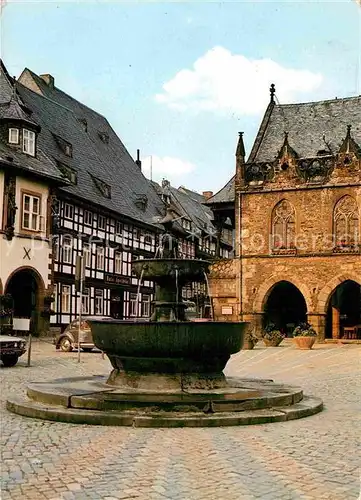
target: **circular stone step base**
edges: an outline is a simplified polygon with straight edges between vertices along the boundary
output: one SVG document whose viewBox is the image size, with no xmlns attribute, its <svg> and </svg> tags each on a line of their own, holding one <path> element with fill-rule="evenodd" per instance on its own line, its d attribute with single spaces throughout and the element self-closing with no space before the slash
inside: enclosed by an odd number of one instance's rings
<svg viewBox="0 0 361 500">
<path fill-rule="evenodd" d="M 210 427 L 244 425 L 261 424 L 273 422 L 282 422 L 312 415 L 322 411 L 323 405 L 321 399 L 310 397 L 304 397 L 302 401 L 292 406 L 237 412 L 225 412 L 213 414 L 206 414 L 202 412 L 186 413 L 156 412 L 130 412 L 98 411 L 49 406 L 29 400 L 23 397 L 14 397 L 7 401 L 7 409 L 17 414 L 29 417 L 66 423 L 112 426 L 150 427 L 157 428 L 164 427 L 168 428 L 183 427 Z"/>
<path fill-rule="evenodd" d="M 146 427 L 203 427 L 256 424 L 290 420 L 312 415 L 322 410 L 322 401 L 316 398 L 303 396 L 303 391 L 299 388 L 275 383 L 271 380 L 227 378 L 228 386 L 222 389 L 177 391 L 171 390 L 159 393 L 151 391 L 126 390 L 106 385 L 104 376 L 94 376 L 53 380 L 55 381 L 33 383 L 28 386 L 27 397 L 14 396 L 7 401 L 7 409 L 15 413 L 30 417 L 63 422 L 102 425 Z"/>
</svg>

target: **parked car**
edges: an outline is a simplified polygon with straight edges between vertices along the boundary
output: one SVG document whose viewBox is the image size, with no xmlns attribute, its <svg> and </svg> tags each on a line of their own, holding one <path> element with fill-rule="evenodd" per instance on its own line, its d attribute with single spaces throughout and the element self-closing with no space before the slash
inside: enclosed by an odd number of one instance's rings
<svg viewBox="0 0 361 500">
<path fill-rule="evenodd" d="M 5 367 L 10 367 L 15 366 L 17 362 L 19 357 L 23 355 L 26 351 L 26 340 L 22 338 L 9 335 L 0 335 L 0 359 Z"/>
<path fill-rule="evenodd" d="M 78 347 L 79 317 L 70 323 L 65 329 L 65 330 L 57 335 L 54 340 L 55 345 L 56 349 L 59 349 L 64 352 L 70 352 L 74 349 L 78 349 Z M 80 334 L 80 347 L 83 351 L 88 352 L 92 351 L 95 346 L 93 340 L 91 328 L 90 324 L 86 320 L 92 318 L 89 316 L 86 318 L 82 319 L 81 323 Z M 93 319 L 111 319 L 111 318 L 103 316 L 94 316 Z"/>
</svg>

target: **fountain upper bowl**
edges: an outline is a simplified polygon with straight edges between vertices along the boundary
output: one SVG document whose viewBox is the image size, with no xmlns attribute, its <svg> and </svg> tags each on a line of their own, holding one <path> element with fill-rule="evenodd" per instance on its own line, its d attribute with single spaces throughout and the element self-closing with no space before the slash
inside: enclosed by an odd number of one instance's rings
<svg viewBox="0 0 361 500">
<path fill-rule="evenodd" d="M 175 278 L 178 273 L 178 277 L 182 282 L 189 281 L 203 281 L 205 273 L 207 273 L 210 265 L 209 261 L 197 259 L 177 259 L 169 258 L 161 259 L 156 258 L 152 259 L 146 259 L 138 260 L 132 263 L 132 269 L 138 278 L 142 276 L 145 279 L 157 281 L 171 278 Z"/>
</svg>

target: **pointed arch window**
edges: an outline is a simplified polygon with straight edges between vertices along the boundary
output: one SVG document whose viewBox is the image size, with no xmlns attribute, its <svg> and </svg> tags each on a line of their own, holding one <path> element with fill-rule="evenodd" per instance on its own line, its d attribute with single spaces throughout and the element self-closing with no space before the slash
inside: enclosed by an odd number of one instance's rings
<svg viewBox="0 0 361 500">
<path fill-rule="evenodd" d="M 347 247 L 356 245 L 359 239 L 359 213 L 356 201 L 352 196 L 346 195 L 337 202 L 334 209 L 333 220 L 334 235 L 336 247 Z"/>
<path fill-rule="evenodd" d="M 273 249 L 291 249 L 295 248 L 295 210 L 291 203 L 286 200 L 283 200 L 274 207 L 272 214 L 272 230 L 271 240 Z"/>
</svg>

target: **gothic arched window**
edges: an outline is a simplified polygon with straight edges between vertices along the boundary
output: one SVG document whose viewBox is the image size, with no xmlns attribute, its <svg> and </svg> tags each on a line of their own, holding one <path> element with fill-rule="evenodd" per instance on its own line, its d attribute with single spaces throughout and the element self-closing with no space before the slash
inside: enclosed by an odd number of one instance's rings
<svg viewBox="0 0 361 500">
<path fill-rule="evenodd" d="M 272 214 L 272 246 L 274 249 L 281 248 L 289 249 L 295 247 L 295 211 L 293 206 L 286 200 L 283 200 L 274 207 Z"/>
<path fill-rule="evenodd" d="M 333 219 L 334 235 L 336 246 L 346 246 L 353 245 L 358 242 L 358 237 L 359 215 L 356 201 L 353 197 L 346 195 L 337 202 L 334 209 Z"/>
</svg>

